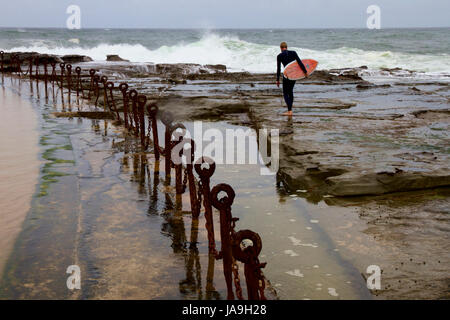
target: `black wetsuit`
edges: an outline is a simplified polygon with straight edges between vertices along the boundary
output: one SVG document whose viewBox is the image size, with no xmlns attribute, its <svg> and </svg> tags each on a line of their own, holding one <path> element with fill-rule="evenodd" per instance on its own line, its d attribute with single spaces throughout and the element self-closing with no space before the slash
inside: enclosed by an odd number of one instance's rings
<svg viewBox="0 0 450 320">
<path fill-rule="evenodd" d="M 281 70 L 281 62 L 285 68 L 287 64 L 288 64 L 296 60 L 305 74 L 307 73 L 306 69 L 304 65 L 295 51 L 284 50 L 284 51 L 280 53 L 277 57 L 277 81 L 279 81 Z M 288 110 L 291 112 L 294 99 L 293 90 L 294 86 L 296 82 L 295 80 L 289 80 L 283 76 L 283 92 L 285 101 L 288 107 Z"/>
</svg>

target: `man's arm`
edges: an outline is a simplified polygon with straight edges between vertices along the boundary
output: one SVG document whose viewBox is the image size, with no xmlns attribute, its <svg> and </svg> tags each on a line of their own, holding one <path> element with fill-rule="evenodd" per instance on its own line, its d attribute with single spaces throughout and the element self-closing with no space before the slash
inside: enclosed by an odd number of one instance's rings
<svg viewBox="0 0 450 320">
<path fill-rule="evenodd" d="M 297 53 L 295 51 L 295 58 L 303 72 L 306 74 L 304 75 L 307 75 L 307 71 L 304 65 L 300 59 Z"/>
<path fill-rule="evenodd" d="M 277 82 L 279 82 L 280 75 L 281 71 L 281 60 L 279 54 L 277 57 Z"/>
</svg>

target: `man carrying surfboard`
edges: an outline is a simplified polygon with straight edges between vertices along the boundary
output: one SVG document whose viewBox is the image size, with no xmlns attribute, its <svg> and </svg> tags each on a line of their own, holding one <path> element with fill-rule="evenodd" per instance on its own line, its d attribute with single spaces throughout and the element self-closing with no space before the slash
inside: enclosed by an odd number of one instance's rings
<svg viewBox="0 0 450 320">
<path fill-rule="evenodd" d="M 294 62 L 297 62 L 304 74 L 304 77 L 307 77 L 308 73 L 304 65 L 295 51 L 286 50 L 288 47 L 286 42 L 282 42 L 280 45 L 281 53 L 277 57 L 277 79 L 276 83 L 278 88 L 280 84 L 279 80 L 281 71 L 281 62 L 284 67 Z M 293 116 L 292 107 L 294 99 L 293 91 L 296 80 L 292 80 L 288 79 L 284 74 L 283 77 L 283 91 L 284 99 L 288 108 L 287 112 L 281 115 Z"/>
</svg>

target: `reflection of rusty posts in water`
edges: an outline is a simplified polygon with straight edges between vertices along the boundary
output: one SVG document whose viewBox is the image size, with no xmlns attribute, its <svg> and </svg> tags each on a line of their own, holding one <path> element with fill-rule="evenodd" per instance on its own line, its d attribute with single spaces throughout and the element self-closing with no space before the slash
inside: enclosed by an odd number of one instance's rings
<svg viewBox="0 0 450 320">
<path fill-rule="evenodd" d="M 265 279 L 262 273 L 261 269 L 265 267 L 267 263 L 260 263 L 258 257 L 262 248 L 262 242 L 260 236 L 255 232 L 248 230 L 243 230 L 233 234 L 233 238 L 232 249 L 233 255 L 236 259 L 244 264 L 244 272 L 246 280 L 248 296 L 248 300 L 266 300 L 264 293 L 265 285 Z M 242 249 L 241 246 L 242 241 L 247 239 L 251 241 L 252 245 Z"/>
<path fill-rule="evenodd" d="M 214 229 L 212 213 L 212 208 L 210 194 L 210 179 L 214 172 L 216 167 L 215 163 L 211 158 L 205 157 L 200 157 L 194 165 L 195 170 L 200 177 L 201 187 L 200 185 L 201 191 L 200 193 L 203 195 L 203 205 L 205 210 L 206 228 L 208 233 L 209 251 L 210 254 L 216 254 L 214 233 Z"/>
<path fill-rule="evenodd" d="M 160 181 L 159 169 L 160 163 L 159 161 L 155 161 L 154 165 L 153 176 L 153 183 L 152 192 L 150 197 L 151 203 L 152 208 L 157 208 L 158 194 L 158 188 Z"/>
<path fill-rule="evenodd" d="M 224 275 L 227 287 L 227 299 L 234 300 L 232 272 L 232 267 L 233 261 L 231 247 L 231 206 L 235 197 L 235 193 L 231 186 L 224 184 L 218 184 L 211 191 L 211 199 L 212 205 L 220 211 L 220 223 L 221 245 L 221 250 L 217 257 L 223 260 Z M 225 192 L 227 195 L 220 199 L 218 197 L 220 192 Z"/>
<path fill-rule="evenodd" d="M 200 258 L 199 251 L 196 245 L 198 238 L 198 219 L 192 219 L 191 223 L 191 227 L 190 244 L 188 250 L 188 255 L 185 268 L 186 268 L 186 279 L 180 282 L 180 291 L 184 293 L 188 292 L 192 294 L 197 294 L 197 298 L 202 299 L 201 273 Z"/>
<path fill-rule="evenodd" d="M 158 135 L 157 123 L 156 116 L 158 112 L 158 108 L 156 104 L 151 104 L 147 106 L 147 110 L 149 118 L 149 123 L 152 122 L 151 123 L 151 128 L 153 136 L 153 141 L 155 158 L 157 160 L 161 159 L 160 158 L 160 153 Z M 150 128 L 150 124 L 149 124 L 149 128 Z"/>
<path fill-rule="evenodd" d="M 139 128 L 139 132 L 141 143 L 142 148 L 145 149 L 146 140 L 145 131 L 145 115 L 144 110 L 147 100 L 146 96 L 144 95 L 139 95 L 137 99 L 138 103 L 138 110 Z"/>
<path fill-rule="evenodd" d="M 121 91 L 123 99 L 123 103 L 124 121 L 124 125 L 127 130 L 129 128 L 128 119 L 128 94 L 127 92 L 128 88 L 128 84 L 126 83 L 121 83 L 119 86 L 119 90 Z"/>
</svg>

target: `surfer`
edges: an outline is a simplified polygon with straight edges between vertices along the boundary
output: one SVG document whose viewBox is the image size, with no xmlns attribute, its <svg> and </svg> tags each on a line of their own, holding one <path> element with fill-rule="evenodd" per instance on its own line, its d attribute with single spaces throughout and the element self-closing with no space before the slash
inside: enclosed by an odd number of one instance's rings
<svg viewBox="0 0 450 320">
<path fill-rule="evenodd" d="M 279 80 L 281 71 L 281 62 L 284 67 L 293 61 L 297 61 L 300 67 L 307 77 L 307 72 L 305 67 L 298 55 L 295 51 L 291 51 L 287 50 L 288 47 L 286 42 L 282 42 L 280 45 L 281 53 L 277 57 L 277 79 L 276 83 L 278 88 L 280 84 Z M 284 99 L 288 108 L 287 112 L 281 115 L 291 116 L 293 115 L 292 108 L 293 103 L 294 99 L 293 91 L 296 80 L 288 80 L 283 74 L 283 91 Z"/>
</svg>

